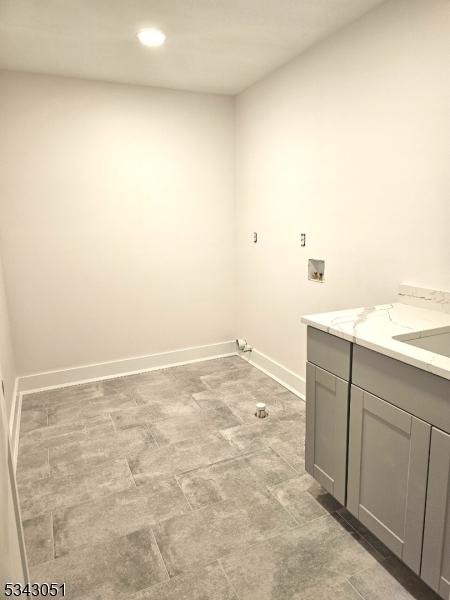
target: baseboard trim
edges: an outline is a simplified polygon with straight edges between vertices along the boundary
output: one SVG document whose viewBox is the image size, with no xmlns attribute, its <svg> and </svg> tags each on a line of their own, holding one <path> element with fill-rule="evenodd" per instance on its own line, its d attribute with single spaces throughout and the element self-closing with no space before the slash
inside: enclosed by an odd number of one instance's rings
<svg viewBox="0 0 450 600">
<path fill-rule="evenodd" d="M 234 340 L 207 345 L 182 349 L 161 353 L 107 362 L 24 376 L 19 378 L 18 387 L 19 394 L 24 394 L 106 379 L 165 368 L 178 365 L 224 357 L 237 354 Z"/>
<path fill-rule="evenodd" d="M 257 368 L 295 394 L 304 400 L 306 386 L 304 378 L 290 370 L 261 352 L 254 349 L 250 352 L 246 353 L 238 353 L 242 358 Z"/>
<path fill-rule="evenodd" d="M 15 468 L 17 461 L 22 401 L 23 395 L 31 393 L 108 379 L 180 365 L 215 359 L 238 354 L 242 358 L 261 371 L 304 400 L 305 396 L 305 379 L 264 354 L 255 349 L 249 353 L 237 353 L 235 341 L 228 341 L 219 343 L 195 347 L 121 360 L 88 365 L 67 369 L 35 374 L 17 378 L 15 383 L 14 396 L 10 419 L 10 433 L 12 454 Z"/>
<path fill-rule="evenodd" d="M 15 471 L 17 462 L 20 424 L 20 419 L 22 394 L 18 391 L 19 383 L 19 378 L 16 376 L 13 392 L 13 398 L 10 411 L 9 422 L 9 429 L 11 450 L 12 462 L 14 470 Z"/>
</svg>

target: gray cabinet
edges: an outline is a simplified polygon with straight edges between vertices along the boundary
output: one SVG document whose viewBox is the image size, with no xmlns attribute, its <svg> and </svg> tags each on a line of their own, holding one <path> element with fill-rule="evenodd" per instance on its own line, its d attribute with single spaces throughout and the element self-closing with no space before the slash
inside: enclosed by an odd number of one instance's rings
<svg viewBox="0 0 450 600">
<path fill-rule="evenodd" d="M 352 343 L 322 331 L 309 327 L 307 328 L 307 361 L 337 376 L 346 381 L 350 381 L 351 371 L 351 351 Z"/>
<path fill-rule="evenodd" d="M 450 449 L 450 436 L 440 430 L 432 428 L 427 501 L 425 521 L 422 568 L 421 575 L 425 582 L 443 598 L 447 600 L 450 596 Z"/>
<path fill-rule="evenodd" d="M 374 351 L 354 344 L 353 348 L 352 383 L 426 422 L 440 429 L 450 433 L 450 381 Z"/>
<path fill-rule="evenodd" d="M 306 402 L 306 470 L 405 563 L 445 600 L 450 600 L 450 381 L 313 327 L 308 327 Z"/>
<path fill-rule="evenodd" d="M 305 451 L 305 466 L 307 471 L 331 494 L 341 503 L 345 505 L 346 493 L 347 432 L 348 427 L 349 383 L 323 369 L 307 362 L 306 419 L 306 427 L 307 433 Z"/>
<path fill-rule="evenodd" d="M 347 508 L 357 518 L 414 571 L 420 574 L 424 522 L 431 426 L 408 413 L 353 385 L 351 391 L 348 474 Z"/>
</svg>

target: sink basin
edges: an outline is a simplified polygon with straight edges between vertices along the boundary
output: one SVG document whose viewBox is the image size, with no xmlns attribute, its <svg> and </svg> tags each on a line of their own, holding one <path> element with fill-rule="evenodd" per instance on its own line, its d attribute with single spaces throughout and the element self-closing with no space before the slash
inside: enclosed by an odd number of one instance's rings
<svg viewBox="0 0 450 600">
<path fill-rule="evenodd" d="M 442 355 L 446 357 L 450 358 L 450 328 L 441 328 L 437 330 L 429 330 L 421 332 L 417 332 L 395 336 L 394 339 L 413 346 L 421 348 L 428 351 Z"/>
</svg>

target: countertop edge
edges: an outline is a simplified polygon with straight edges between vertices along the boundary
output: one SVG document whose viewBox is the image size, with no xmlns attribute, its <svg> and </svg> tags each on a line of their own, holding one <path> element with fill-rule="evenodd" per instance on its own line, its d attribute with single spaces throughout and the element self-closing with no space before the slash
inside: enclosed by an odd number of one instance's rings
<svg viewBox="0 0 450 600">
<path fill-rule="evenodd" d="M 432 363 L 436 358 L 436 354 L 427 350 L 422 351 L 428 356 L 422 360 L 411 356 L 407 353 L 400 352 L 376 342 L 359 338 L 337 329 L 332 326 L 328 326 L 316 321 L 308 316 L 301 317 L 301 322 L 306 325 L 330 334 L 360 346 L 379 353 L 391 358 L 448 380 L 450 381 L 450 370 L 441 367 Z"/>
</svg>

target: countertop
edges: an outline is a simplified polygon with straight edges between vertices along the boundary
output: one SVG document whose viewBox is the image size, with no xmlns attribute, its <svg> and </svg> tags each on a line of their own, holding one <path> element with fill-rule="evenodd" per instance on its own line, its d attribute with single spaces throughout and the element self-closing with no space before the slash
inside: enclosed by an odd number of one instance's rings
<svg viewBox="0 0 450 600">
<path fill-rule="evenodd" d="M 392 337 L 403 335 L 403 339 L 425 337 L 433 330 L 437 333 L 450 332 L 450 314 L 397 302 L 392 304 L 381 305 L 302 316 L 303 323 L 347 340 L 390 357 L 450 380 L 450 358 L 418 347 L 413 346 Z M 421 335 L 410 335 L 419 331 Z"/>
</svg>

